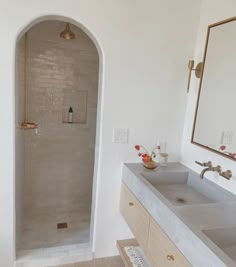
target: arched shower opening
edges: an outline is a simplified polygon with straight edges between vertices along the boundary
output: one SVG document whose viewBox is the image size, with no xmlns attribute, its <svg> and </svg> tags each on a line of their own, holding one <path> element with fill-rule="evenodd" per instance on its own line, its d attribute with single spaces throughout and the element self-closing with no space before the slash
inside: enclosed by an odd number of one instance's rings
<svg viewBox="0 0 236 267">
<path fill-rule="evenodd" d="M 91 242 L 92 209 L 94 168 L 97 155 L 95 150 L 96 138 L 98 141 L 97 120 L 99 76 L 99 53 L 92 39 L 80 28 L 70 22 L 43 18 L 36 22 L 19 37 L 16 46 L 16 172 L 16 230 L 17 250 L 24 250 L 87 243 Z M 73 38 L 67 38 L 70 34 Z"/>
</svg>

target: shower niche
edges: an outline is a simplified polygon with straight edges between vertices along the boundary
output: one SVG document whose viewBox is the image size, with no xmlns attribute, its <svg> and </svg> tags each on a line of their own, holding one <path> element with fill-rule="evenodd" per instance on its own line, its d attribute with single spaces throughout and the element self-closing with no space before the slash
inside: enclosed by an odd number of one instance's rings
<svg viewBox="0 0 236 267">
<path fill-rule="evenodd" d="M 64 123 L 70 123 L 71 125 L 71 122 L 69 122 L 68 115 L 70 107 L 73 109 L 73 119 L 72 124 L 83 124 L 87 124 L 87 106 L 88 92 L 85 90 L 65 90 L 63 94 L 63 102 L 62 121 Z"/>
</svg>

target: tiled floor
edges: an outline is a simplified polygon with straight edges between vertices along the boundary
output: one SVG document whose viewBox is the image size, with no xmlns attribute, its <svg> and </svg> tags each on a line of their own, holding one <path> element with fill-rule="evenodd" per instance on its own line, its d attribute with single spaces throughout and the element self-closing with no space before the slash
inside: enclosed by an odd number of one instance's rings
<svg viewBox="0 0 236 267">
<path fill-rule="evenodd" d="M 113 256 L 115 257 L 104 258 L 96 259 L 92 261 L 82 262 L 73 264 L 57 266 L 58 267 L 124 267 L 124 265 L 122 261 L 120 256 Z"/>
<path fill-rule="evenodd" d="M 29 214 L 25 218 L 22 235 L 21 239 L 18 245 L 18 250 L 26 250 L 40 248 L 45 248 L 49 247 L 70 245 L 73 244 L 86 243 L 89 241 L 90 223 L 90 214 L 83 212 L 74 210 L 66 211 L 46 210 L 42 211 L 43 210 Z M 63 229 L 57 229 L 57 223 L 62 223 L 67 222 L 69 228 Z"/>
</svg>

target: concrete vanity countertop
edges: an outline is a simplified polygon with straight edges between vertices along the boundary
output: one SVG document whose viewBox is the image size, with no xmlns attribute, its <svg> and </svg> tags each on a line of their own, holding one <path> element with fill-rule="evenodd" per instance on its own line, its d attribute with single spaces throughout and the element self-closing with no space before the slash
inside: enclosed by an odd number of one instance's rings
<svg viewBox="0 0 236 267">
<path fill-rule="evenodd" d="M 123 181 L 140 202 L 161 227 L 176 246 L 194 267 L 215 267 L 236 266 L 236 196 L 225 190 L 207 179 L 200 180 L 199 174 L 194 172 L 190 169 L 179 163 L 170 163 L 165 167 L 159 166 L 154 170 L 149 170 L 143 167 L 143 165 L 138 163 L 125 163 L 123 169 Z M 205 195 L 209 194 L 213 194 L 217 195 L 217 201 L 209 201 L 209 203 L 202 202 L 187 204 L 189 202 L 175 205 L 162 193 L 160 185 L 160 190 L 144 177 L 161 177 L 167 175 L 177 177 L 181 175 L 181 173 L 191 175 L 193 180 L 200 185 L 201 190 L 206 190 Z M 227 245 L 224 244 L 224 240 L 220 239 L 220 246 L 216 245 L 217 242 L 212 241 L 222 229 L 226 232 L 227 238 Z M 188 196 L 191 201 L 191 193 Z M 222 238 L 220 233 L 218 238 Z M 191 189 L 191 185 L 188 187 Z"/>
</svg>

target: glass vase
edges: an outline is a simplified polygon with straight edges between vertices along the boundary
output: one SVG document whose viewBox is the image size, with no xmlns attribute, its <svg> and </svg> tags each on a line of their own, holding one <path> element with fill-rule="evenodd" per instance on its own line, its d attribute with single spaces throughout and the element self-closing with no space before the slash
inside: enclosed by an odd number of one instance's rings
<svg viewBox="0 0 236 267">
<path fill-rule="evenodd" d="M 148 169 L 155 169 L 158 165 L 155 161 L 151 160 L 147 162 L 143 162 L 143 166 Z"/>
</svg>

